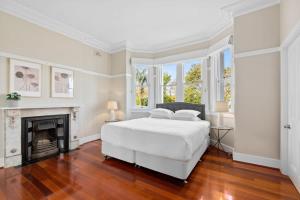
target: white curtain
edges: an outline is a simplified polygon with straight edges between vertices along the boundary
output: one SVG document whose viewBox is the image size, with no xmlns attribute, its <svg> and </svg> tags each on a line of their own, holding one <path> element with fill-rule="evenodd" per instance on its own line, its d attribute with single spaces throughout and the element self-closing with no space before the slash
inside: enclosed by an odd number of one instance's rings
<svg viewBox="0 0 300 200">
<path fill-rule="evenodd" d="M 209 85 L 210 90 L 209 95 L 210 95 L 209 102 L 209 108 L 210 112 L 214 112 L 215 110 L 215 105 L 217 100 L 220 100 L 220 93 L 221 95 L 220 88 L 221 90 L 220 83 L 221 79 L 220 75 L 221 57 L 219 52 L 210 56 L 210 87 Z"/>
<path fill-rule="evenodd" d="M 209 80 L 208 66 L 208 62 L 209 64 L 208 58 L 205 58 L 202 63 L 202 95 L 202 104 L 205 104 L 205 112 L 208 113 L 209 111 L 209 83 L 208 83 L 210 79 Z"/>
</svg>

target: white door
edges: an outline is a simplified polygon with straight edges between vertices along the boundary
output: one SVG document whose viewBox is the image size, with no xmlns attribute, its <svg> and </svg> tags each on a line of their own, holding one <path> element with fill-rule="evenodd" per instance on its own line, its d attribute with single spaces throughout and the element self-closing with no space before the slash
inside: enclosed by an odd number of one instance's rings
<svg viewBox="0 0 300 200">
<path fill-rule="evenodd" d="M 289 123 L 286 128 L 288 128 L 288 174 L 300 192 L 300 35 L 288 49 L 288 121 Z"/>
</svg>

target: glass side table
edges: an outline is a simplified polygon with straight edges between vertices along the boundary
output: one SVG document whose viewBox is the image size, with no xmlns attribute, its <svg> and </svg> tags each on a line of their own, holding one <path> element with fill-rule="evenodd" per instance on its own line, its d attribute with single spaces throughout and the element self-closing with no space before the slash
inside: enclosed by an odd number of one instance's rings
<svg viewBox="0 0 300 200">
<path fill-rule="evenodd" d="M 222 150 L 227 153 L 224 149 L 224 148 L 221 142 L 224 137 L 232 130 L 233 130 L 233 127 L 219 126 L 212 126 L 211 129 L 215 131 L 212 131 L 213 134 L 214 132 L 214 136 L 216 140 L 215 144 L 213 146 L 217 147 L 218 149 L 219 150 L 220 150 L 220 146 Z"/>
</svg>

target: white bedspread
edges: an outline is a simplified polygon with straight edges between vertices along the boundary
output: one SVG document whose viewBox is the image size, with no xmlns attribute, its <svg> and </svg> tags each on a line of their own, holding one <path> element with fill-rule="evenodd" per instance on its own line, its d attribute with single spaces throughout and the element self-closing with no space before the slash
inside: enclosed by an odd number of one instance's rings
<svg viewBox="0 0 300 200">
<path fill-rule="evenodd" d="M 104 125 L 101 130 L 101 139 L 106 142 L 119 146 L 153 155 L 174 159 L 184 161 L 191 159 L 193 154 L 200 146 L 209 132 L 210 123 L 204 120 L 198 121 L 188 121 L 164 119 L 148 118 L 139 118 L 141 119 L 136 119 L 125 121 L 110 123 Z"/>
</svg>

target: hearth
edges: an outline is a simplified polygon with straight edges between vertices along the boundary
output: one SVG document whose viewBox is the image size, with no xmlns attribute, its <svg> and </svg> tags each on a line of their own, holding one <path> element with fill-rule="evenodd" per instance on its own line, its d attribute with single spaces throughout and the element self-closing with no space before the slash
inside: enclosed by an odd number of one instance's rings
<svg viewBox="0 0 300 200">
<path fill-rule="evenodd" d="M 34 117 L 22 118 L 22 164 L 26 164 L 34 162 L 60 153 L 66 153 L 69 149 L 69 115 L 56 115 L 54 116 L 46 116 Z"/>
</svg>

